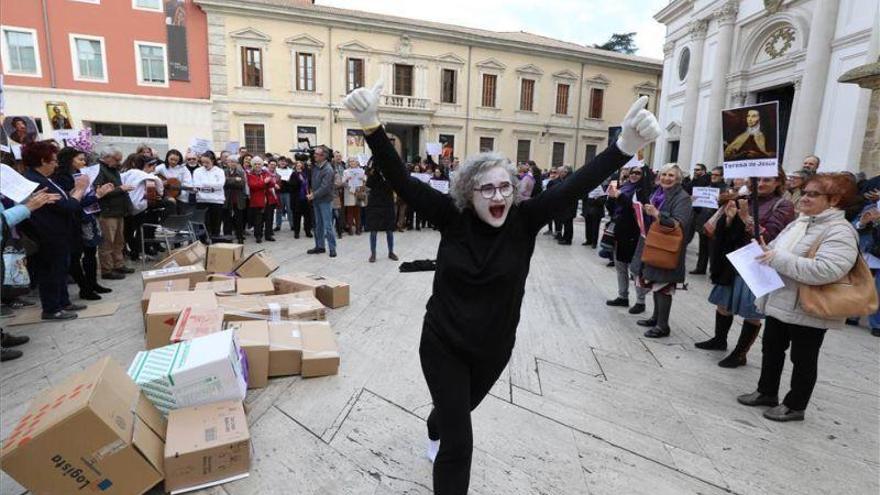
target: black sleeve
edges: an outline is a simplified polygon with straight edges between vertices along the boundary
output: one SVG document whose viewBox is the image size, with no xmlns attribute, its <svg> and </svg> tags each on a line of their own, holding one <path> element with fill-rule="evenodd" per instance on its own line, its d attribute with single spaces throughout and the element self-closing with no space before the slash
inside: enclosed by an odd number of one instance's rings
<svg viewBox="0 0 880 495">
<path fill-rule="evenodd" d="M 618 149 L 616 144 L 612 144 L 590 162 L 576 171 L 568 178 L 552 188 L 549 188 L 531 200 L 520 203 L 521 210 L 523 211 L 531 229 L 537 231 L 550 220 L 554 213 L 576 202 L 580 196 L 593 189 L 630 160 L 631 156 L 625 154 Z"/>
<path fill-rule="evenodd" d="M 429 222 L 440 227 L 446 224 L 457 212 L 456 208 L 451 198 L 410 176 L 398 154 L 388 138 L 383 128 L 379 127 L 373 132 L 366 136 L 366 140 L 373 154 L 374 163 L 381 171 L 385 179 L 391 187 L 405 202 L 409 206 L 425 217 Z"/>
</svg>

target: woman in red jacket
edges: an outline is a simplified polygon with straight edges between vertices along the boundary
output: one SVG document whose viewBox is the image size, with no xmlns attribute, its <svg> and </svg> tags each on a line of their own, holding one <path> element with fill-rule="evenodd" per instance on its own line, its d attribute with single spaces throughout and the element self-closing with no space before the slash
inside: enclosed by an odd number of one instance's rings
<svg viewBox="0 0 880 495">
<path fill-rule="evenodd" d="M 251 167 L 247 175 L 247 179 L 249 191 L 249 221 L 254 227 L 254 234 L 257 243 L 262 243 L 264 230 L 266 241 L 275 241 L 273 236 L 272 223 L 274 216 L 274 210 L 278 203 L 276 188 L 278 184 L 275 176 L 267 170 L 263 170 L 263 160 L 259 157 L 253 157 L 251 161 Z"/>
</svg>

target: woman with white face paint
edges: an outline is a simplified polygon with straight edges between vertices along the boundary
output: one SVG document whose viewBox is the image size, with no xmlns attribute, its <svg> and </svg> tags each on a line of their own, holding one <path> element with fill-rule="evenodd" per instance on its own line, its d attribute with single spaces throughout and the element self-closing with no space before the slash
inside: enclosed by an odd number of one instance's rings
<svg viewBox="0 0 880 495">
<path fill-rule="evenodd" d="M 660 129 L 655 117 L 645 109 L 646 96 L 635 102 L 624 119 L 620 138 L 590 163 L 577 171 L 566 182 L 529 200 L 516 203 L 518 183 L 515 166 L 497 153 L 480 153 L 470 158 L 458 168 L 447 196 L 411 177 L 379 122 L 377 114 L 381 83 L 371 89 L 359 88 L 348 95 L 344 103 L 364 129 L 376 166 L 390 185 L 407 204 L 439 229 L 441 234 L 432 294 L 427 304 L 419 352 L 424 375 L 435 406 L 428 418 L 429 457 L 434 463 L 433 483 L 435 494 L 467 494 L 472 453 L 472 434 L 470 413 L 483 399 L 507 364 L 513 347 L 524 290 L 537 233 L 560 208 L 566 207 L 614 173 L 639 149 L 657 138 Z"/>
</svg>

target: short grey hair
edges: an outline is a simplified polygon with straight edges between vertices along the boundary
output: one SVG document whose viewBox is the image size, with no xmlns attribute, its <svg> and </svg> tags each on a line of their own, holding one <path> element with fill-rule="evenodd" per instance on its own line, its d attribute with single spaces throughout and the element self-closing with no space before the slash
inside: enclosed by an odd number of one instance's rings
<svg viewBox="0 0 880 495">
<path fill-rule="evenodd" d="M 683 179 L 683 173 L 681 168 L 675 163 L 667 163 L 660 168 L 658 175 L 662 175 L 664 173 L 668 171 L 675 171 L 677 178 L 677 184 L 681 183 Z"/>
<path fill-rule="evenodd" d="M 257 165 L 261 165 L 264 163 L 264 159 L 262 157 L 258 156 L 252 156 L 251 160 L 251 164 L 252 166 Z"/>
<path fill-rule="evenodd" d="M 118 147 L 111 145 L 103 147 L 100 153 L 100 158 L 103 159 L 112 157 L 121 156 L 123 152 Z"/>
<path fill-rule="evenodd" d="M 491 169 L 497 167 L 503 168 L 510 175 L 510 181 L 514 188 L 513 194 L 515 202 L 518 197 L 519 181 L 516 168 L 509 160 L 499 153 L 495 152 L 483 152 L 470 157 L 458 167 L 451 181 L 449 193 L 456 206 L 460 211 L 473 206 L 472 201 L 473 191 L 482 177 Z"/>
</svg>

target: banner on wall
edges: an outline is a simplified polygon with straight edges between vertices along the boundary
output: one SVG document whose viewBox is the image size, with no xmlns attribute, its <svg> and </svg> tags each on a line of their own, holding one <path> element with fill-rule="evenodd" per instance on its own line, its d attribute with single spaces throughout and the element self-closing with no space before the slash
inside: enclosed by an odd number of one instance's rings
<svg viewBox="0 0 880 495">
<path fill-rule="evenodd" d="M 186 0 L 164 0 L 164 8 L 166 19 L 169 76 L 170 80 L 189 81 L 189 69 L 186 24 Z"/>
</svg>

